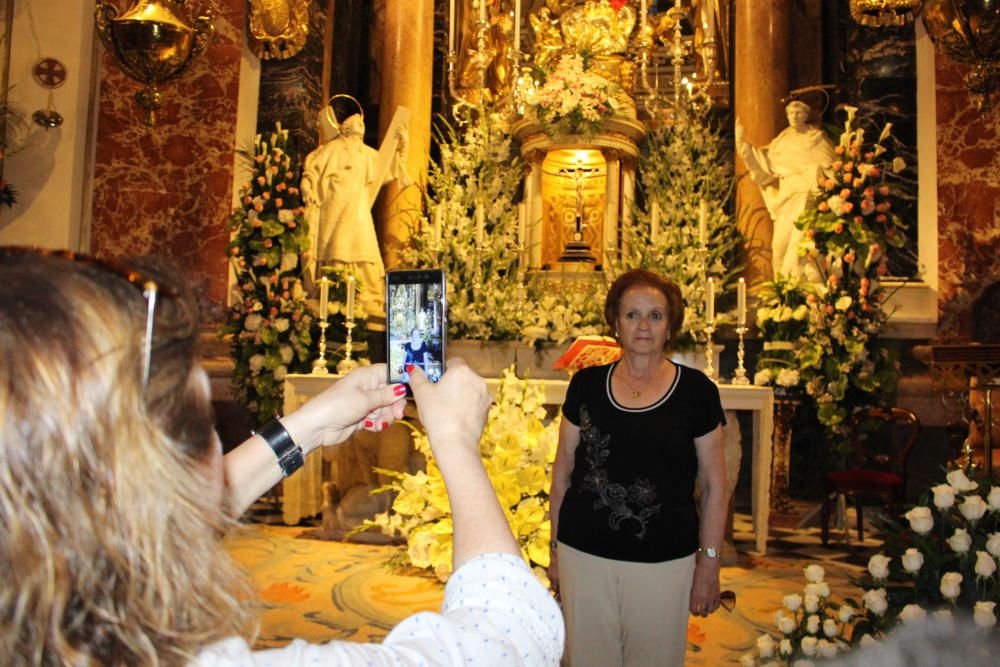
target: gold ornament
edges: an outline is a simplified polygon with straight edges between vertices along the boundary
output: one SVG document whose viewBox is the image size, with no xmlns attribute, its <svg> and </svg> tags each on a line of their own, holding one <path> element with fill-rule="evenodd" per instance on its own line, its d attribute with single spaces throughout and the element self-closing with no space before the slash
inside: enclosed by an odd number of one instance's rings
<svg viewBox="0 0 1000 667">
<path fill-rule="evenodd" d="M 915 20 L 916 16 L 920 11 L 923 0 L 850 0 L 850 10 L 852 18 L 861 25 L 868 27 L 884 27 L 905 25 Z"/>
<path fill-rule="evenodd" d="M 208 11 L 191 22 L 181 15 L 179 8 L 183 0 L 139 0 L 129 10 L 119 16 L 118 9 L 109 2 L 98 2 L 95 8 L 95 25 L 101 39 L 126 75 L 146 85 L 136 95 L 137 103 L 147 111 L 146 123 L 149 127 L 155 124 L 155 111 L 163 105 L 163 99 L 158 87 L 183 75 L 195 60 L 203 53 L 215 31 Z"/>
<path fill-rule="evenodd" d="M 297 54 L 305 45 L 309 29 L 308 0 L 250 0 L 249 16 L 250 48 L 260 59 L 287 59 Z"/>
<path fill-rule="evenodd" d="M 940 51 L 954 61 L 972 67 L 964 77 L 964 84 L 978 97 L 978 110 L 983 111 L 989 110 L 991 93 L 1000 85 L 1000 7 L 994 0 L 927 0 L 923 17 L 924 24 L 930 37 Z"/>
</svg>

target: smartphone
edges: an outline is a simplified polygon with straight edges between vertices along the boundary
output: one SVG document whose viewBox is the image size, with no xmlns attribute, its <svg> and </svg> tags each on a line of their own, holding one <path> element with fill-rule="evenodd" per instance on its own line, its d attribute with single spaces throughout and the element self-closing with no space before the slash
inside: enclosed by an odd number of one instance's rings
<svg viewBox="0 0 1000 667">
<path fill-rule="evenodd" d="M 446 331 L 446 293 L 444 273 L 440 268 L 419 270 L 392 271 L 386 272 L 386 348 L 389 383 L 403 383 L 408 385 L 413 367 L 420 367 L 431 381 L 436 382 L 445 371 Z"/>
</svg>

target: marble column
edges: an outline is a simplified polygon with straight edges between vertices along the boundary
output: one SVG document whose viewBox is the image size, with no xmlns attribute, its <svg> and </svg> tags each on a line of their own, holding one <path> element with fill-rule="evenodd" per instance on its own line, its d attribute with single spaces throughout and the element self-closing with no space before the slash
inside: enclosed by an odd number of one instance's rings
<svg viewBox="0 0 1000 667">
<path fill-rule="evenodd" d="M 386 266 L 390 268 L 395 264 L 398 251 L 408 240 L 408 224 L 412 224 L 423 207 L 422 196 L 428 171 L 431 130 L 431 108 L 433 65 L 433 28 L 434 0 L 411 0 L 407 2 L 386 2 L 379 110 L 379 138 L 383 137 L 398 107 L 405 107 L 410 110 L 407 170 L 417 184 L 403 190 L 394 182 L 383 188 L 376 210 L 376 225 Z"/>
<path fill-rule="evenodd" d="M 780 100 L 787 95 L 791 87 L 791 49 L 792 3 L 787 0 L 736 0 L 735 71 L 735 115 L 743 123 L 746 142 L 760 147 L 768 143 L 788 124 Z M 737 191 L 736 196 L 737 223 L 747 240 L 747 271 L 751 283 L 771 279 L 771 253 L 772 223 L 757 185 L 750 179 L 744 162 L 736 156 Z"/>
</svg>

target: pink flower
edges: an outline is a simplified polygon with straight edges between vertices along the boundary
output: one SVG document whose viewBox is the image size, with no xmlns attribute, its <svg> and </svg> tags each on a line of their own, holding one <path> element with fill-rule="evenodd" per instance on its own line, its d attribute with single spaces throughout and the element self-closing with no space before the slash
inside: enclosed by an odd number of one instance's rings
<svg viewBox="0 0 1000 667">
<path fill-rule="evenodd" d="M 283 204 L 283 200 L 280 198 L 276 198 L 275 201 L 275 206 L 280 208 Z"/>
<path fill-rule="evenodd" d="M 822 212 L 826 212 L 830 210 L 830 206 L 826 203 L 828 202 L 823 201 L 818 204 L 818 209 Z"/>
<path fill-rule="evenodd" d="M 843 232 L 843 227 L 842 223 L 837 222 L 834 227 L 833 230 L 835 234 L 839 234 Z"/>
<path fill-rule="evenodd" d="M 853 219 L 854 222 L 859 225 L 863 223 L 863 218 L 860 216 L 855 216 Z M 864 202 L 862 202 L 862 211 L 864 207 Z"/>
<path fill-rule="evenodd" d="M 846 188 L 843 188 L 840 193 L 840 197 L 844 199 L 848 199 L 851 195 L 852 194 L 850 189 Z"/>
<path fill-rule="evenodd" d="M 863 193 L 864 197 L 869 198 L 873 198 L 875 193 L 874 189 L 870 186 L 864 189 Z"/>
<path fill-rule="evenodd" d="M 839 155 L 843 155 L 844 153 L 844 147 L 842 146 L 837 146 L 835 149 L 835 153 Z"/>
<path fill-rule="evenodd" d="M 258 176 L 257 179 L 258 184 L 263 185 L 267 182 L 264 176 Z"/>
<path fill-rule="evenodd" d="M 844 173 L 842 180 L 844 184 L 851 184 L 853 180 L 853 178 L 850 173 Z"/>
<path fill-rule="evenodd" d="M 854 168 L 854 164 L 853 162 L 849 162 L 844 165 L 844 170 L 845 172 L 849 172 L 853 170 Z"/>
<path fill-rule="evenodd" d="M 837 160 L 832 163 L 832 167 L 835 171 L 839 171 L 843 167 L 843 163 L 841 160 Z"/>
<path fill-rule="evenodd" d="M 262 197 L 265 201 L 270 199 L 270 192 L 266 191 L 262 193 Z"/>
<path fill-rule="evenodd" d="M 270 248 L 274 245 L 272 239 L 269 238 L 264 240 L 263 244 L 265 248 Z"/>
<path fill-rule="evenodd" d="M 825 307 L 825 311 L 827 315 L 833 315 L 835 310 L 833 306 L 832 305 L 828 305 Z"/>
<path fill-rule="evenodd" d="M 888 196 L 890 193 L 890 189 L 888 185 L 883 185 L 879 187 L 879 193 L 884 196 Z"/>
<path fill-rule="evenodd" d="M 876 221 L 880 223 L 885 223 L 887 220 L 887 216 L 883 214 L 880 214 L 876 216 Z"/>
<path fill-rule="evenodd" d="M 850 253 L 845 254 L 843 258 L 845 262 L 849 264 L 853 264 L 856 258 L 855 254 L 852 252 L 848 252 Z"/>
<path fill-rule="evenodd" d="M 843 206 L 842 207 L 843 214 L 849 214 L 853 209 L 854 204 L 851 202 L 844 202 Z"/>
<path fill-rule="evenodd" d="M 858 178 L 854 179 L 853 184 L 854 188 L 859 189 L 863 184 L 864 180 L 861 178 Z"/>
</svg>

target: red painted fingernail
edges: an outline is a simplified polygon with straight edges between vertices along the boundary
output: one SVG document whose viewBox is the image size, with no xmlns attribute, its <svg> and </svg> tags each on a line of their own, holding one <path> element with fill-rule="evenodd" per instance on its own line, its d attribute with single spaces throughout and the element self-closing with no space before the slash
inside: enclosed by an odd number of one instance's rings
<svg viewBox="0 0 1000 667">
<path fill-rule="evenodd" d="M 412 373 L 415 366 L 411 364 L 407 365 L 406 366 L 406 371 L 409 375 L 410 374 Z"/>
<path fill-rule="evenodd" d="M 382 429 L 384 429 L 388 427 L 389 426 L 388 422 L 383 421 L 382 424 Z"/>
<path fill-rule="evenodd" d="M 363 425 L 367 428 L 370 428 L 374 426 L 374 423 L 370 420 L 366 420 Z"/>
<path fill-rule="evenodd" d="M 398 385 L 393 388 L 394 395 L 398 396 L 402 396 L 406 394 L 406 389 L 405 385 Z"/>
</svg>

